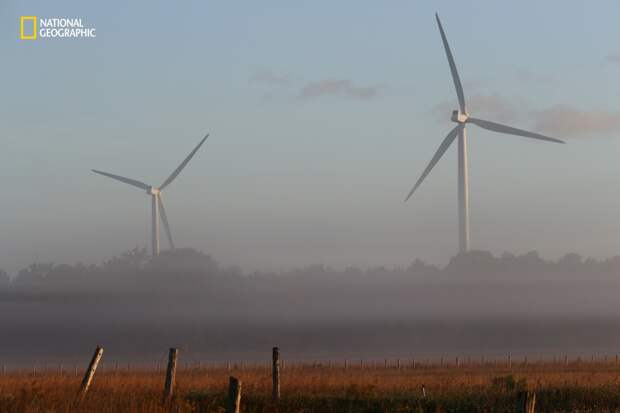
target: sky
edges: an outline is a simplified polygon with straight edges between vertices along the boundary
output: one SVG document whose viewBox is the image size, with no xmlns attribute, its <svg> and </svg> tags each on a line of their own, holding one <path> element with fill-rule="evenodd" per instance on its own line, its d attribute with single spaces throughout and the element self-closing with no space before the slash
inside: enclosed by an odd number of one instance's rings
<svg viewBox="0 0 620 413">
<path fill-rule="evenodd" d="M 584 2 L 415 1 L 263 2 L 186 1 L 179 4 L 161 1 L 108 2 L 3 0 L 0 4 L 0 91 L 0 180 L 2 184 L 0 224 L 0 267 L 12 273 L 34 261 L 95 263 L 149 243 L 150 201 L 144 192 L 89 172 L 94 168 L 159 185 L 208 131 L 212 135 L 163 196 L 176 245 L 206 251 L 224 266 L 238 265 L 247 271 L 287 269 L 320 263 L 335 267 L 407 267 L 416 257 L 443 266 L 458 249 L 456 194 L 456 146 L 451 148 L 407 204 L 403 200 L 453 124 L 448 119 L 458 104 L 433 13 L 439 12 L 461 76 L 470 114 L 566 139 L 567 145 L 557 145 L 469 128 L 471 247 L 496 253 L 537 251 L 553 260 L 570 251 L 597 258 L 620 254 L 619 188 L 620 70 L 620 4 L 614 1 Z M 19 16 L 78 17 L 96 30 L 97 38 L 19 40 Z"/>
</svg>

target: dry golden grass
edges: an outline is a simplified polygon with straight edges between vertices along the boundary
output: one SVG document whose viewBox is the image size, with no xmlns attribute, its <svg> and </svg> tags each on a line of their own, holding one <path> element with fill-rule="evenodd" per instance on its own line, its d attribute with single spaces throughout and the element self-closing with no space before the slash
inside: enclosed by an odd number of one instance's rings
<svg viewBox="0 0 620 413">
<path fill-rule="evenodd" d="M 614 363 L 540 363 L 508 366 L 495 364 L 442 367 L 435 366 L 419 367 L 349 367 L 345 370 L 342 366 L 332 367 L 303 365 L 288 365 L 281 373 L 281 389 L 284 400 L 295 401 L 290 409 L 280 406 L 279 411 L 323 411 L 310 408 L 303 410 L 298 407 L 310 399 L 354 399 L 385 400 L 396 398 L 420 399 L 423 384 L 429 397 L 499 391 L 493 381 L 498 377 L 513 376 L 515 380 L 526 379 L 528 388 L 537 391 L 566 388 L 579 389 L 615 388 L 620 395 L 620 365 Z M 220 411 L 224 405 L 229 375 L 237 376 L 243 383 L 242 397 L 245 411 L 273 411 L 274 407 L 269 402 L 271 391 L 271 372 L 268 366 L 229 370 L 225 368 L 182 369 L 177 373 L 176 397 L 171 406 L 162 406 L 161 402 L 165 373 L 149 371 L 117 372 L 98 372 L 86 400 L 79 404 L 74 402 L 81 378 L 73 374 L 53 372 L 35 375 L 29 373 L 8 373 L 0 378 L 0 412 L 147 412 L 182 411 Z M 358 411 L 376 411 L 370 407 Z M 399 411 L 421 411 L 404 409 Z"/>
</svg>

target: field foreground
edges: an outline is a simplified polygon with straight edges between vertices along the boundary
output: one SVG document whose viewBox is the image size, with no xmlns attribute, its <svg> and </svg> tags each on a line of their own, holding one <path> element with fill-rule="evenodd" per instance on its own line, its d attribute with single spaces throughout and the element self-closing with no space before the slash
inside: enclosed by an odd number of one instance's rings
<svg viewBox="0 0 620 413">
<path fill-rule="evenodd" d="M 620 412 L 620 364 L 613 362 L 536 363 L 513 365 L 495 363 L 441 366 L 386 365 L 382 362 L 361 364 L 355 365 L 329 364 L 288 364 L 281 372 L 281 400 L 277 405 L 271 402 L 271 370 L 267 365 L 206 367 L 197 366 L 183 367 L 178 371 L 174 399 L 167 405 L 162 404 L 164 373 L 159 369 L 135 371 L 109 369 L 98 371 L 88 395 L 80 404 L 75 401 L 81 378 L 81 372 L 39 371 L 6 372 L 0 379 L 0 412 L 223 412 L 226 405 L 228 378 L 232 375 L 242 380 L 241 412 L 322 412 L 369 412 L 515 412 L 519 392 L 527 389 L 537 394 L 536 412 Z"/>
</svg>

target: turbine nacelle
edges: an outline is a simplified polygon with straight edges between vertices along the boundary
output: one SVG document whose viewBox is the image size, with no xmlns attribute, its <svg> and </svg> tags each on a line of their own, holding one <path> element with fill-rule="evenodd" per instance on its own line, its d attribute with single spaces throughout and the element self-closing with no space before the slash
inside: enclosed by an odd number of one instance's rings
<svg viewBox="0 0 620 413">
<path fill-rule="evenodd" d="M 146 192 L 149 195 L 159 195 L 161 191 L 159 188 L 150 187 Z"/>
<path fill-rule="evenodd" d="M 463 124 L 466 123 L 469 118 L 467 114 L 463 113 L 458 110 L 454 110 L 452 113 L 451 120 L 454 122 Z"/>
</svg>

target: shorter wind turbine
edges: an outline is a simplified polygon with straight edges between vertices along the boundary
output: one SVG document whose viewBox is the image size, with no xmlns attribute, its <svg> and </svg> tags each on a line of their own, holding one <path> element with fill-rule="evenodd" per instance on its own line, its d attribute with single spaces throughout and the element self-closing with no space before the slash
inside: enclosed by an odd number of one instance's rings
<svg viewBox="0 0 620 413">
<path fill-rule="evenodd" d="M 209 136 L 208 133 L 181 163 L 163 183 L 158 187 L 154 187 L 140 181 L 125 177 L 93 169 L 92 172 L 117 180 L 138 188 L 145 190 L 147 194 L 151 196 L 152 212 L 152 256 L 159 255 L 160 249 L 160 229 L 159 227 L 160 219 L 164 227 L 171 250 L 174 250 L 174 245 L 167 217 L 161 195 L 164 188 L 171 184 L 174 180 L 185 167 Z"/>
<path fill-rule="evenodd" d="M 466 125 L 471 124 L 495 132 L 519 136 L 556 143 L 565 143 L 561 140 L 536 133 L 469 116 L 466 109 L 464 92 L 446 36 L 439 18 L 436 13 L 436 19 L 453 80 L 460 109 L 452 112 L 451 121 L 457 124 L 444 139 L 428 165 L 404 201 L 408 200 L 454 141 L 458 136 L 458 205 L 459 227 L 459 252 L 466 252 L 469 248 L 469 202 L 468 179 L 467 144 Z"/>
</svg>

